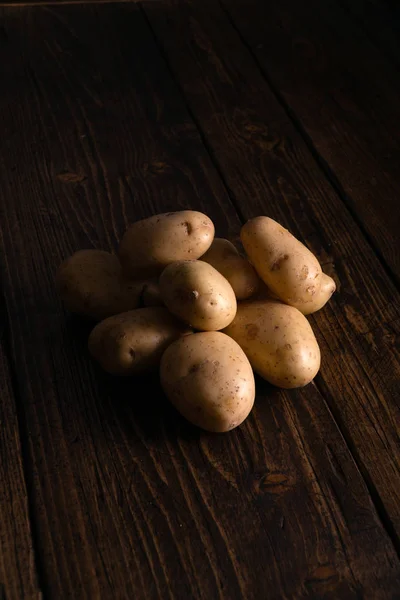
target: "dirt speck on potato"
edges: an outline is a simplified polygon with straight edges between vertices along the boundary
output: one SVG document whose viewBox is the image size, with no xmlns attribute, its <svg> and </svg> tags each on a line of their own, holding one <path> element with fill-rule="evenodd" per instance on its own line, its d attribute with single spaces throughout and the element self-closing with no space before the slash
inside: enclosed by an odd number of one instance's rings
<svg viewBox="0 0 400 600">
<path fill-rule="evenodd" d="M 277 271 L 281 269 L 283 263 L 289 259 L 289 255 L 288 254 L 284 254 L 278 258 L 271 266 L 271 271 Z"/>
<path fill-rule="evenodd" d="M 246 327 L 246 334 L 248 339 L 253 340 L 257 335 L 259 331 L 259 329 L 257 325 L 253 324 L 248 324 Z"/>
</svg>

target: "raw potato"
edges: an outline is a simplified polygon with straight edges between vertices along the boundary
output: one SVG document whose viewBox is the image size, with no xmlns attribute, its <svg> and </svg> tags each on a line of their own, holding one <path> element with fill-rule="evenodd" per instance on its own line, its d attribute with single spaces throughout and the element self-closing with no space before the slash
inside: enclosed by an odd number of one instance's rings
<svg viewBox="0 0 400 600">
<path fill-rule="evenodd" d="M 169 346 L 162 357 L 160 373 L 162 386 L 170 401 L 183 416 L 192 423 L 210 432 L 225 432 L 237 427 L 246 419 L 253 406 L 255 395 L 255 387 L 254 376 L 248 359 L 236 342 L 221 332 L 202 332 L 180 339 Z"/>
<path fill-rule="evenodd" d="M 223 331 L 238 343 L 247 356 L 254 370 L 265 379 L 276 386 L 283 388 L 293 388 L 305 386 L 312 381 L 320 368 L 320 350 L 311 327 L 306 318 L 295 308 L 274 300 L 266 300 L 250 301 L 239 304 L 237 314 L 234 321 Z"/>
<path fill-rule="evenodd" d="M 153 279 L 148 281 L 144 282 L 142 294 L 142 301 L 143 305 L 147 307 L 156 306 L 163 306 L 164 304 L 162 298 L 158 279 Z"/>
<path fill-rule="evenodd" d="M 56 275 L 56 282 L 59 293 L 67 309 L 71 312 L 97 320 L 101 320 L 107 317 L 136 308 L 139 304 L 143 284 L 127 280 L 124 276 L 118 258 L 110 253 L 98 250 L 89 249 L 78 251 L 61 264 Z"/>
<path fill-rule="evenodd" d="M 133 375 L 154 369 L 159 365 L 162 354 L 169 345 L 181 336 L 191 333 L 190 329 L 176 319 L 164 307 L 148 307 L 126 312 L 109 318 L 101 322 L 94 328 L 89 337 L 88 347 L 91 354 L 100 364 L 104 370 L 114 375 Z"/>
<path fill-rule="evenodd" d="M 187 210 L 183 211 L 161 214 L 136 222 L 129 227 L 122 239 L 119 250 L 119 256 L 124 269 L 130 277 L 144 279 L 159 274 L 165 266 L 175 261 L 191 259 L 196 259 L 206 252 L 214 238 L 214 226 L 209 217 L 200 212 Z"/>
<path fill-rule="evenodd" d="M 288 231 L 275 221 L 267 217 L 260 216 L 250 220 L 241 229 L 241 239 L 246 252 L 259 275 L 272 292 L 284 302 L 307 312 L 306 303 L 313 303 L 320 290 L 322 275 L 322 269 L 316 257 L 298 240 Z"/>
<path fill-rule="evenodd" d="M 229 282 L 215 269 L 207 263 L 197 260 L 176 262 L 166 267 L 160 278 L 160 286 L 162 297 L 166 306 L 171 312 L 196 329 L 204 331 L 215 331 L 226 327 L 234 318 L 237 306 L 235 294 Z"/>
<path fill-rule="evenodd" d="M 229 240 L 215 237 L 209 249 L 201 258 L 201 260 L 210 264 L 226 278 L 231 285 L 238 300 L 244 300 L 256 293 L 259 285 L 259 278 L 254 268 L 247 259 L 241 256 L 236 248 Z"/>
<path fill-rule="evenodd" d="M 316 312 L 322 308 L 328 301 L 336 290 L 336 285 L 334 280 L 329 276 L 322 272 L 321 281 L 321 286 L 319 292 L 314 296 L 312 301 L 299 306 L 299 310 L 305 315 L 311 314 Z"/>
</svg>

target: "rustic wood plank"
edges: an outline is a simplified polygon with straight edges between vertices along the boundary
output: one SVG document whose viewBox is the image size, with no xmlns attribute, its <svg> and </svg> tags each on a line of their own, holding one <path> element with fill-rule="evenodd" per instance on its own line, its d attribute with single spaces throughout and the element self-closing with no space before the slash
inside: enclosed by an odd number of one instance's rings
<svg viewBox="0 0 400 600">
<path fill-rule="evenodd" d="M 14 348 L 13 358 L 24 402 L 33 480 L 31 492 L 48 597 L 61 598 L 224 598 L 360 597 L 363 593 L 382 599 L 394 594 L 400 585 L 400 563 L 359 471 L 316 385 L 291 393 L 273 390 L 259 380 L 257 406 L 244 426 L 228 435 L 207 435 L 187 425 L 166 403 L 155 380 L 116 380 L 98 372 L 86 354 L 87 330 L 80 321 L 65 318 L 54 290 L 54 272 L 62 257 L 80 246 L 113 247 L 128 221 L 157 211 L 188 207 L 206 210 L 214 219 L 221 234 L 237 233 L 239 221 L 225 190 L 159 54 L 142 14 L 133 4 L 73 8 L 8 10 L 2 12 L 4 31 L 0 53 L 0 73 L 7 86 L 0 99 L 2 195 L 0 199 L 5 291 Z M 208 78 L 210 63 L 202 61 Z"/>
<path fill-rule="evenodd" d="M 5 315 L 3 302 L 1 298 L 0 307 L 0 387 L 1 391 L 0 414 L 0 591 L 0 597 L 5 600 L 19 600 L 23 598 L 29 600 L 37 600 L 41 598 L 36 567 L 36 560 L 29 516 L 27 492 L 25 483 L 24 470 L 16 405 L 16 401 L 12 387 L 9 364 L 5 348 Z"/>
<path fill-rule="evenodd" d="M 400 58 L 400 6 L 396 1 L 392 2 L 388 2 L 384 0 L 337 0 L 356 20 L 374 42 L 385 51 L 387 56 L 399 64 Z"/>
<path fill-rule="evenodd" d="M 89 3 L 102 4 L 115 3 L 138 2 L 141 0 L 0 0 L 0 6 L 9 8 L 10 7 L 39 7 L 54 6 L 77 5 L 83 5 Z"/>
<path fill-rule="evenodd" d="M 301 137 L 277 101 L 249 53 L 244 50 L 240 38 L 218 5 L 208 2 L 200 7 L 191 1 L 172 1 L 168 3 L 156 1 L 145 5 L 145 10 L 176 77 L 180 82 L 194 117 L 205 133 L 209 145 L 233 198 L 245 218 L 265 213 L 285 224 L 309 245 L 338 283 L 339 290 L 328 307 L 311 318 L 322 348 L 323 362 L 318 384 L 326 397 L 371 488 L 379 497 L 398 547 L 400 532 L 400 410 L 399 295 L 354 221 L 331 186 L 325 180 Z M 251 16 L 243 16 L 243 20 L 250 31 Z M 234 12 L 235 19 L 240 23 L 242 11 Z"/>
<path fill-rule="evenodd" d="M 328 0 L 323 3 L 314 0 L 303 5 L 293 0 L 284 0 L 271 6 L 256 0 L 228 0 L 225 4 L 246 42 L 251 48 L 278 94 L 295 117 L 319 155 L 321 164 L 332 177 L 377 250 L 400 283 L 400 254 L 398 240 L 400 217 L 397 200 L 400 190 L 398 171 L 400 148 L 398 125 L 400 118 L 400 82 L 397 71 L 367 38 L 363 31 L 355 26 L 335 0 Z"/>
</svg>

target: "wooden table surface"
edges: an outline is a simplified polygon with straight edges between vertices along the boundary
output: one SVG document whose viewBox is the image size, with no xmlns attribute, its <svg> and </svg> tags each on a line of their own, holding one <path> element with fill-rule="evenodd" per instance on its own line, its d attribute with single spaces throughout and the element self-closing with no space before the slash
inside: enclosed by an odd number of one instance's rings
<svg viewBox="0 0 400 600">
<path fill-rule="evenodd" d="M 142 2 L 28 5 L 4 5 L 0 10 L 0 391 L 0 599 L 171 600 L 400 599 L 400 9 L 394 0 L 278 0 L 150 0 Z M 263 213 L 279 220 L 310 247 L 339 286 L 330 304 L 310 319 L 322 351 L 322 368 L 315 381 L 304 389 L 281 391 L 258 379 L 256 405 L 247 422 L 228 434 L 212 435 L 192 427 L 168 405 L 156 378 L 122 381 L 102 374 L 90 360 L 86 347 L 89 325 L 66 315 L 54 288 L 54 271 L 64 258 L 79 248 L 114 249 L 128 223 L 151 214 L 185 208 L 202 210 L 213 218 L 220 236 L 236 237 L 244 220 Z"/>
</svg>

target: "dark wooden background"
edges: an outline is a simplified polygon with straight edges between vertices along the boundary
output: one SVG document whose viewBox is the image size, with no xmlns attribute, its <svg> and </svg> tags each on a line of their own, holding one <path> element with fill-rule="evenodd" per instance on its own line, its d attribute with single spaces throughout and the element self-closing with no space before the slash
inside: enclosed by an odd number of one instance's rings
<svg viewBox="0 0 400 600">
<path fill-rule="evenodd" d="M 0 332 L 0 599 L 271 600 L 310 598 L 342 599 L 400 599 L 400 39 L 399 8 L 393 0 L 278 0 L 150 0 L 141 2 L 17 5 L 0 7 L 0 253 L 1 275 Z M 154 213 L 184 208 L 201 209 L 214 219 L 219 235 L 236 236 L 244 219 L 264 213 L 280 221 L 309 246 L 338 284 L 338 292 L 324 310 L 310 318 L 322 350 L 322 368 L 314 383 L 301 390 L 282 391 L 258 379 L 255 410 L 243 426 L 224 436 L 204 433 L 189 425 L 169 406 L 155 379 L 120 380 L 101 374 L 86 354 L 88 325 L 65 314 L 53 286 L 56 266 L 75 249 L 90 247 L 113 249 L 129 222 Z"/>
</svg>

